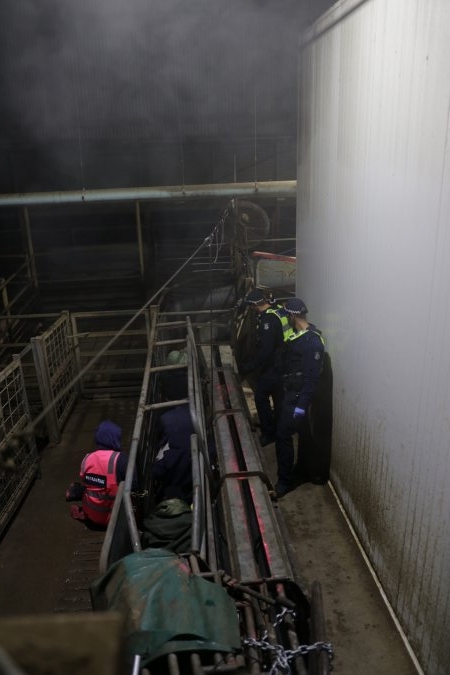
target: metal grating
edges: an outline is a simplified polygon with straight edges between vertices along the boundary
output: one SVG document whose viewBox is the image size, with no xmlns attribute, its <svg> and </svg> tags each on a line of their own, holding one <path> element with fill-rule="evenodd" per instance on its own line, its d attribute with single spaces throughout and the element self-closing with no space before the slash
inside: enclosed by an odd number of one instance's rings
<svg viewBox="0 0 450 675">
<path fill-rule="evenodd" d="M 31 340 L 42 400 L 46 411 L 46 418 L 50 439 L 55 442 L 59 441 L 61 431 L 71 411 L 78 393 L 77 387 L 70 385 L 74 378 L 76 371 L 76 362 L 71 340 L 69 315 L 64 313 L 51 327 L 40 336 L 35 337 Z"/>
<path fill-rule="evenodd" d="M 24 495 L 29 485 L 35 476 L 38 468 L 38 457 L 34 439 L 23 433 L 30 422 L 30 416 L 20 359 L 16 359 L 0 373 L 0 533 L 5 528 Z"/>
</svg>

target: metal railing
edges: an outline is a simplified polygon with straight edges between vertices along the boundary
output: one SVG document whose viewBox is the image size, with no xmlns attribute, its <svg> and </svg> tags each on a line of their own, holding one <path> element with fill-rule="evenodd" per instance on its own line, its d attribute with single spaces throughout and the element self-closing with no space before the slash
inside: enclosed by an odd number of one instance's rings
<svg viewBox="0 0 450 675">
<path fill-rule="evenodd" d="M 8 278 L 0 278 L 0 292 L 2 303 L 1 314 L 8 316 L 13 308 L 16 307 L 19 301 L 34 285 L 33 281 L 30 276 L 29 260 L 25 260 Z"/>
<path fill-rule="evenodd" d="M 38 470 L 38 457 L 34 435 L 25 432 L 29 427 L 31 419 L 20 355 L 17 355 L 11 364 L 0 372 L 0 533 L 4 529 L 19 505 Z"/>
<path fill-rule="evenodd" d="M 158 383 L 159 373 L 172 366 L 164 366 L 166 348 L 181 341 L 185 344 L 188 358 L 187 373 L 190 411 L 195 433 L 191 438 L 191 447 L 193 482 L 193 521 L 191 550 L 205 557 L 215 565 L 215 549 L 212 534 L 212 518 L 210 510 L 210 470 L 200 369 L 194 335 L 190 320 L 169 322 L 159 321 L 161 316 L 157 307 L 152 307 L 149 346 L 129 456 L 126 479 L 120 486 L 106 534 L 100 560 L 100 571 L 104 572 L 113 562 L 133 551 L 142 550 L 136 520 L 133 499 L 133 482 L 137 473 L 139 483 L 138 492 L 145 496 L 140 505 L 141 516 L 150 512 L 153 505 L 152 491 L 154 487 L 151 468 L 157 452 L 156 442 L 158 413 L 162 409 L 184 403 L 184 399 L 177 401 L 161 401 Z M 186 332 L 185 339 L 161 340 L 158 332 L 170 330 L 171 326 L 177 330 L 181 329 Z"/>
<path fill-rule="evenodd" d="M 33 303 L 36 293 L 36 287 L 30 273 L 29 262 L 27 258 L 8 278 L 0 277 L 0 357 L 11 344 L 19 342 L 21 335 L 21 323 L 13 314 L 25 311 Z"/>
<path fill-rule="evenodd" d="M 77 381 L 78 374 L 95 352 L 94 344 L 100 349 L 115 332 L 117 321 L 121 321 L 123 313 L 110 312 L 69 314 L 65 311 L 40 335 L 34 336 L 21 352 L 12 356 L 12 361 L 0 371 L 0 532 L 7 524 L 35 476 L 38 469 L 38 456 L 36 446 L 36 433 L 55 443 L 60 441 L 62 430 L 81 391 L 86 395 L 105 394 L 110 395 L 113 388 L 115 392 L 128 392 L 131 372 L 133 378 L 142 377 L 143 358 L 141 352 L 146 352 L 149 338 L 148 316 L 144 317 L 141 328 L 126 332 L 123 336 L 128 342 L 105 352 L 102 368 L 93 373 L 88 370 L 84 379 Z M 10 315 L 11 320 L 18 321 L 42 319 L 48 323 L 56 315 Z M 77 331 L 80 326 L 87 331 L 81 337 Z M 131 310 L 124 313 L 128 316 L 134 314 Z M 35 420 L 40 418 L 40 422 L 36 428 Z M 12 342 L 9 346 L 10 351 L 15 347 Z M 111 384 L 113 377 L 118 377 L 117 381 Z"/>
<path fill-rule="evenodd" d="M 70 386 L 76 374 L 76 362 L 70 339 L 71 335 L 71 325 L 68 313 L 63 313 L 59 319 L 47 330 L 41 335 L 31 338 L 32 349 L 39 386 L 49 437 L 52 442 L 60 442 L 61 433 L 80 391 L 76 385 Z"/>
<path fill-rule="evenodd" d="M 115 340 L 114 345 L 104 352 L 93 368 L 89 368 L 80 381 L 79 385 L 82 396 L 87 398 L 101 395 L 112 396 L 135 395 L 139 393 L 148 349 L 150 330 L 150 314 L 147 310 L 134 320 L 133 328 L 125 331 Z M 136 314 L 136 310 L 119 310 L 113 311 L 78 312 L 71 313 L 71 339 L 77 371 L 82 371 L 93 357 L 97 356 L 122 327 L 124 322 Z"/>
<path fill-rule="evenodd" d="M 270 497 L 267 484 L 234 377 L 230 369 L 214 365 L 212 375 L 216 400 L 214 404 L 217 447 L 222 476 L 211 496 L 211 487 L 201 375 L 202 370 L 191 324 L 188 318 L 186 339 L 189 404 L 196 434 L 191 437 L 193 484 L 193 524 L 190 550 L 181 555 L 189 565 L 192 574 L 202 576 L 220 585 L 233 597 L 236 607 L 236 617 L 242 638 L 242 654 L 216 652 L 186 653 L 175 651 L 150 663 L 143 670 L 140 654 L 134 656 L 133 673 L 156 673 L 200 675 L 212 672 L 223 673 L 251 672 L 255 675 L 292 665 L 298 675 L 329 675 L 333 653 L 332 645 L 326 641 L 320 586 L 314 583 L 310 603 L 295 580 L 293 568 Z M 126 478 L 119 488 L 100 559 L 100 573 L 104 574 L 112 564 L 127 555 L 141 550 L 140 534 L 136 522 L 132 490 L 135 470 L 147 477 L 140 487 L 152 491 L 151 475 L 153 415 L 164 406 L 163 402 L 152 403 L 157 397 L 157 378 L 163 368 L 160 349 L 174 340 L 157 340 L 157 330 L 168 323 L 158 322 L 156 312 L 152 318 L 151 341 L 134 430 Z M 212 513 L 217 496 L 223 504 L 224 515 L 222 531 L 227 546 L 234 548 L 224 569 L 215 544 Z"/>
</svg>

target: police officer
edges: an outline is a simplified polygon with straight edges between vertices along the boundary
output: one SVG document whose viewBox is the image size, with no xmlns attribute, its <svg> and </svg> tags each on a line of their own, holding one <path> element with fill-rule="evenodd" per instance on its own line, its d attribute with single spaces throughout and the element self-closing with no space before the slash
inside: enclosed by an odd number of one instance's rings
<svg viewBox="0 0 450 675">
<path fill-rule="evenodd" d="M 293 480 L 294 460 L 294 450 L 293 435 L 301 430 L 303 424 L 307 423 L 306 417 L 308 409 L 317 388 L 323 361 L 324 351 L 324 343 L 321 333 L 314 324 L 308 322 L 306 316 L 308 311 L 304 302 L 298 298 L 290 298 L 285 305 L 285 310 L 293 330 L 285 343 L 283 352 L 280 362 L 284 392 L 276 433 L 276 452 L 278 468 L 278 481 L 275 487 L 276 497 L 280 498 L 295 487 Z"/>
<path fill-rule="evenodd" d="M 257 347 L 253 358 L 243 364 L 241 370 L 243 374 L 253 372 L 257 372 L 254 394 L 255 404 L 260 424 L 261 434 L 259 438 L 260 443 L 263 447 L 275 441 L 276 421 L 280 409 L 283 392 L 281 382 L 275 366 L 275 355 L 282 346 L 284 341 L 292 331 L 285 311 L 282 306 L 269 302 L 261 290 L 255 289 L 246 295 L 245 302 L 258 313 L 258 325 L 257 330 L 258 338 Z"/>
</svg>

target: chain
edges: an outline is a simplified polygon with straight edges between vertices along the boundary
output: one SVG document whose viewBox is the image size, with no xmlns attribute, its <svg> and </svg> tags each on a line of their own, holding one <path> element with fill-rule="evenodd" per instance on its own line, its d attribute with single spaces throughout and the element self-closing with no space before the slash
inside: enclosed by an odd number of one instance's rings
<svg viewBox="0 0 450 675">
<path fill-rule="evenodd" d="M 305 656 L 313 652 L 319 652 L 323 651 L 327 652 L 330 665 L 334 655 L 332 643 L 319 642 L 309 645 L 301 645 L 295 649 L 286 650 L 282 645 L 276 644 L 270 644 L 267 640 L 267 633 L 265 633 L 261 639 L 247 638 L 242 641 L 244 646 L 258 648 L 263 651 L 272 652 L 275 658 L 270 671 L 270 675 L 276 675 L 280 673 L 284 675 L 291 675 L 290 662 L 298 656 Z"/>
<path fill-rule="evenodd" d="M 275 620 L 273 623 L 273 626 L 276 627 L 281 624 L 283 620 L 286 615 L 290 615 L 295 621 L 296 615 L 295 610 L 286 608 L 283 608 L 281 612 L 276 615 Z"/>
</svg>

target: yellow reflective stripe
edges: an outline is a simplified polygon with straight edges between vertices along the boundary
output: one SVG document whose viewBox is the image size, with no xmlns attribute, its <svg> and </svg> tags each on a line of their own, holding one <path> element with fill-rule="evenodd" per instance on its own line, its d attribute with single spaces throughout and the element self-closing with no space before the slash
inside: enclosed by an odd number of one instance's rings
<svg viewBox="0 0 450 675">
<path fill-rule="evenodd" d="M 298 332 L 294 332 L 290 335 L 288 339 L 292 341 L 301 337 L 306 333 L 309 332 L 316 334 L 320 339 L 324 347 L 325 343 L 322 335 L 317 331 L 308 328 Z"/>
<path fill-rule="evenodd" d="M 284 341 L 288 341 L 289 337 L 293 332 L 293 330 L 289 323 L 287 316 L 280 314 L 280 309 L 275 309 L 269 308 L 265 313 L 271 313 L 276 315 L 280 321 L 282 326 L 283 333 L 283 337 Z"/>
</svg>

